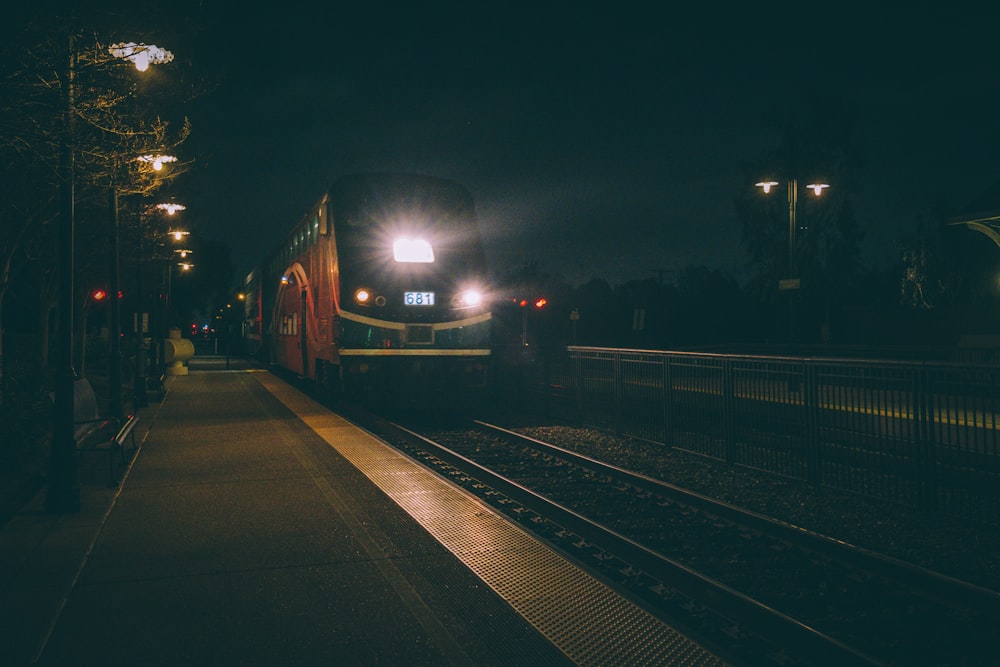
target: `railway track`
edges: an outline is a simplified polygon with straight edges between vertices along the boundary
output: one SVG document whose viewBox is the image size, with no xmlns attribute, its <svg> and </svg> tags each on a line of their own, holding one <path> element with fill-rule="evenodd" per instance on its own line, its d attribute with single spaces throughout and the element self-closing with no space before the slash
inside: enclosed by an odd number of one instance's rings
<svg viewBox="0 0 1000 667">
<path fill-rule="evenodd" d="M 883 664 L 892 665 L 995 664 L 993 627 L 1000 616 L 1000 594 L 752 512 L 735 507 L 636 472 L 630 471 L 482 422 L 445 428 L 421 425 L 410 428 L 366 418 L 361 423 L 507 514 L 680 628 L 734 662 L 746 664 L 809 665 Z"/>
</svg>

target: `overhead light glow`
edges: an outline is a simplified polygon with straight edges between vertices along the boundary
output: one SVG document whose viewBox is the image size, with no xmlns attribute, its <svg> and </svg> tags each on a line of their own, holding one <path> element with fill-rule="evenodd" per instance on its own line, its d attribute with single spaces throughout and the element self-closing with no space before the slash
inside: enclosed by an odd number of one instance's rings
<svg viewBox="0 0 1000 667">
<path fill-rule="evenodd" d="M 825 188 L 831 187 L 827 184 L 823 183 L 815 184 L 810 184 L 805 187 L 812 189 L 816 196 L 820 196 Z"/>
<path fill-rule="evenodd" d="M 772 188 L 773 187 L 778 185 L 778 182 L 770 181 L 763 181 L 755 184 L 756 187 L 761 187 L 765 194 L 769 193 Z"/>
<path fill-rule="evenodd" d="M 176 156 L 164 155 L 144 155 L 137 158 L 137 160 L 144 163 L 151 164 L 152 168 L 157 171 L 162 170 L 164 164 L 177 161 Z"/>
<path fill-rule="evenodd" d="M 184 205 L 172 203 L 163 203 L 156 205 L 157 209 L 166 211 L 168 215 L 174 215 L 178 211 L 182 211 L 187 209 Z"/>
<path fill-rule="evenodd" d="M 126 59 L 133 63 L 138 71 L 146 71 L 150 65 L 171 62 L 174 57 L 173 53 L 165 49 L 153 45 L 131 42 L 126 43 L 122 42 L 109 46 L 109 53 L 115 58 Z"/>
<path fill-rule="evenodd" d="M 434 262 L 434 253 L 431 244 L 425 240 L 419 239 L 400 238 L 394 241 L 393 246 L 393 254 L 396 262 L 405 263 L 430 263 Z"/>
</svg>

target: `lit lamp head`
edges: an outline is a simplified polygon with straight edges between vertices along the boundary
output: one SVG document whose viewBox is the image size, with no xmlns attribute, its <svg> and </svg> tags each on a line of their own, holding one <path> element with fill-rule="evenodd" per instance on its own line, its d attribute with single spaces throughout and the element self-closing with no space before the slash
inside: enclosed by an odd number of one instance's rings
<svg viewBox="0 0 1000 667">
<path fill-rule="evenodd" d="M 172 203 L 162 203 L 156 205 L 156 209 L 165 211 L 169 215 L 174 215 L 176 212 L 185 210 L 186 208 L 184 205 Z"/>
<path fill-rule="evenodd" d="M 763 192 L 766 194 L 770 193 L 771 189 L 779 184 L 778 182 L 772 181 L 762 181 L 755 184 L 756 187 L 762 188 Z"/>
<path fill-rule="evenodd" d="M 135 158 L 140 162 L 151 165 L 154 170 L 158 171 L 162 170 L 164 164 L 175 162 L 178 160 L 175 156 L 156 154 L 158 155 L 145 155 Z"/>
<path fill-rule="evenodd" d="M 173 61 L 174 55 L 170 51 L 153 45 L 131 42 L 126 43 L 122 42 L 110 46 L 108 50 L 112 57 L 128 60 L 134 64 L 137 70 L 146 71 L 150 65 L 167 63 Z"/>
<path fill-rule="evenodd" d="M 189 232 L 182 230 L 171 230 L 167 233 L 176 241 L 181 241 L 184 237 L 190 233 Z"/>
<path fill-rule="evenodd" d="M 828 184 L 822 183 L 813 183 L 806 186 L 807 188 L 812 190 L 815 196 L 819 196 L 822 194 L 823 190 L 830 187 Z"/>
</svg>

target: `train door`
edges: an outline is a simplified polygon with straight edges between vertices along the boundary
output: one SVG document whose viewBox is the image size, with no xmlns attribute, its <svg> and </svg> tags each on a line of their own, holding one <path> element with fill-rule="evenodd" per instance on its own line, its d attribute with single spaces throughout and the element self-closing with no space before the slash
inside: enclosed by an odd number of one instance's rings
<svg viewBox="0 0 1000 667">
<path fill-rule="evenodd" d="M 308 337 L 307 333 L 308 329 L 308 295 L 306 287 L 302 286 L 300 293 L 300 302 L 299 319 L 300 323 L 299 332 L 299 337 L 300 359 L 301 369 L 300 374 L 303 376 L 310 376 L 310 371 Z"/>
<path fill-rule="evenodd" d="M 285 272 L 277 295 L 275 305 L 275 334 L 276 362 L 282 367 L 303 377 L 314 377 L 314 371 L 310 349 L 310 304 L 309 281 L 302 266 L 296 263 Z M 313 338 L 315 335 L 315 323 L 312 323 Z"/>
<path fill-rule="evenodd" d="M 299 291 L 292 286 L 288 286 L 281 290 L 276 304 L 277 316 L 275 321 L 276 335 L 275 355 L 278 365 L 290 371 L 301 374 L 301 356 L 298 351 L 300 338 L 299 332 L 301 328 L 300 320 Z"/>
</svg>

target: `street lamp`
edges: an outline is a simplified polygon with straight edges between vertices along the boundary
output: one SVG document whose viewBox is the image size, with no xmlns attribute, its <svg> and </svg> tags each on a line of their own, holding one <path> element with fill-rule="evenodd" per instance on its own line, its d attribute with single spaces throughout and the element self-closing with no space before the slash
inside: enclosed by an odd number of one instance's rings
<svg viewBox="0 0 1000 667">
<path fill-rule="evenodd" d="M 74 512 L 80 510 L 80 493 L 77 474 L 74 429 L 74 390 L 77 374 L 73 367 L 74 276 L 75 194 L 75 169 L 76 63 L 78 56 L 74 35 L 68 35 L 65 68 L 60 83 L 61 107 L 61 122 L 59 172 L 59 218 L 57 252 L 59 272 L 58 294 L 57 367 L 54 392 L 53 431 L 49 461 L 49 478 L 44 510 L 53 513 Z M 142 72 L 151 64 L 170 62 L 174 54 L 158 47 L 132 43 L 119 43 L 108 48 L 112 59 L 127 59 Z M 112 410 L 120 409 L 120 364 L 118 364 L 117 390 L 112 377 L 112 392 L 118 391 L 117 405 L 112 399 Z M 117 191 L 112 196 L 114 224 L 117 230 Z M 117 259 L 117 231 L 114 235 L 116 263 Z M 118 294 L 117 283 L 110 292 Z M 112 277 L 117 282 L 117 269 Z"/>
<path fill-rule="evenodd" d="M 177 262 L 172 256 L 167 265 L 167 281 L 164 305 L 164 326 L 163 335 L 169 336 L 171 314 L 172 308 L 172 277 L 176 266 L 182 272 L 189 272 L 195 265 L 187 258 L 193 254 L 191 250 L 183 249 L 174 249 L 172 254 L 182 259 Z M 189 233 L 183 231 L 181 238 Z M 175 232 L 171 234 L 176 238 Z"/>
<path fill-rule="evenodd" d="M 124 415 L 122 385 L 121 332 L 121 304 L 116 301 L 112 304 L 110 321 L 109 410 L 112 417 L 120 418 Z M 116 294 L 119 290 L 120 275 L 119 195 L 114 175 L 117 170 L 113 165 L 113 172 L 109 205 L 112 223 L 111 291 Z M 174 156 L 158 154 L 145 154 L 134 159 L 142 164 L 151 164 L 155 172 L 161 170 L 164 164 L 174 162 L 178 159 Z M 144 361 L 139 349 L 142 325 L 141 321 L 137 323 L 140 335 L 137 339 L 135 365 L 137 367 L 132 380 L 137 381 L 144 377 L 138 367 Z M 133 386 L 133 403 L 137 408 L 144 404 L 145 387 Z M 136 293 L 136 302 L 141 303 L 141 294 Z M 137 399 L 141 389 L 143 396 Z M 141 310 L 137 310 L 141 318 Z"/>
<path fill-rule="evenodd" d="M 797 218 L 796 213 L 798 197 L 798 184 L 797 179 L 793 178 L 786 182 L 789 211 L 788 256 L 788 280 L 779 283 L 779 289 L 797 289 L 799 285 L 796 273 L 795 260 L 796 237 L 797 231 Z M 830 187 L 827 183 L 814 182 L 804 187 L 811 190 L 815 196 L 820 197 L 824 190 Z M 762 181 L 755 184 L 756 187 L 760 187 L 765 194 L 770 194 L 771 190 L 780 183 L 774 181 Z"/>
<path fill-rule="evenodd" d="M 184 248 L 183 251 L 175 249 L 164 255 L 158 255 L 156 259 L 163 261 L 159 294 L 159 305 L 156 316 L 157 320 L 156 327 L 157 335 L 155 349 L 156 353 L 155 360 L 156 367 L 159 371 L 163 370 L 163 339 L 169 334 L 171 299 L 171 284 L 174 260 L 174 255 L 182 255 L 184 259 L 193 252 Z M 175 242 L 181 241 L 189 235 L 189 231 L 178 229 L 169 229 L 165 236 Z"/>
<path fill-rule="evenodd" d="M 797 227 L 798 182 L 796 178 L 791 178 L 786 182 L 789 217 L 788 242 L 788 270 L 787 277 L 779 280 L 778 287 L 780 291 L 789 290 L 799 290 L 801 282 L 797 272 L 795 257 Z M 788 343 L 795 343 L 795 307 L 793 298 L 789 297 L 788 302 Z M 830 185 L 816 181 L 804 187 L 813 192 L 814 196 L 819 197 Z M 769 194 L 774 187 L 780 184 L 776 181 L 770 180 L 763 180 L 754 185 L 761 188 L 765 195 Z"/>
<path fill-rule="evenodd" d="M 164 211 L 171 216 L 175 215 L 176 212 L 186 210 L 186 207 L 183 205 L 170 202 L 172 203 L 162 203 L 156 205 L 156 209 Z"/>
<path fill-rule="evenodd" d="M 151 64 L 164 64 L 172 61 L 174 57 L 173 53 L 165 49 L 152 45 L 132 42 L 112 44 L 108 49 L 113 58 L 128 60 L 133 63 L 138 71 L 146 71 Z"/>
<path fill-rule="evenodd" d="M 150 165 L 154 171 L 161 171 L 166 164 L 178 161 L 175 156 L 158 154 L 147 154 L 136 158 L 139 162 Z"/>
</svg>

